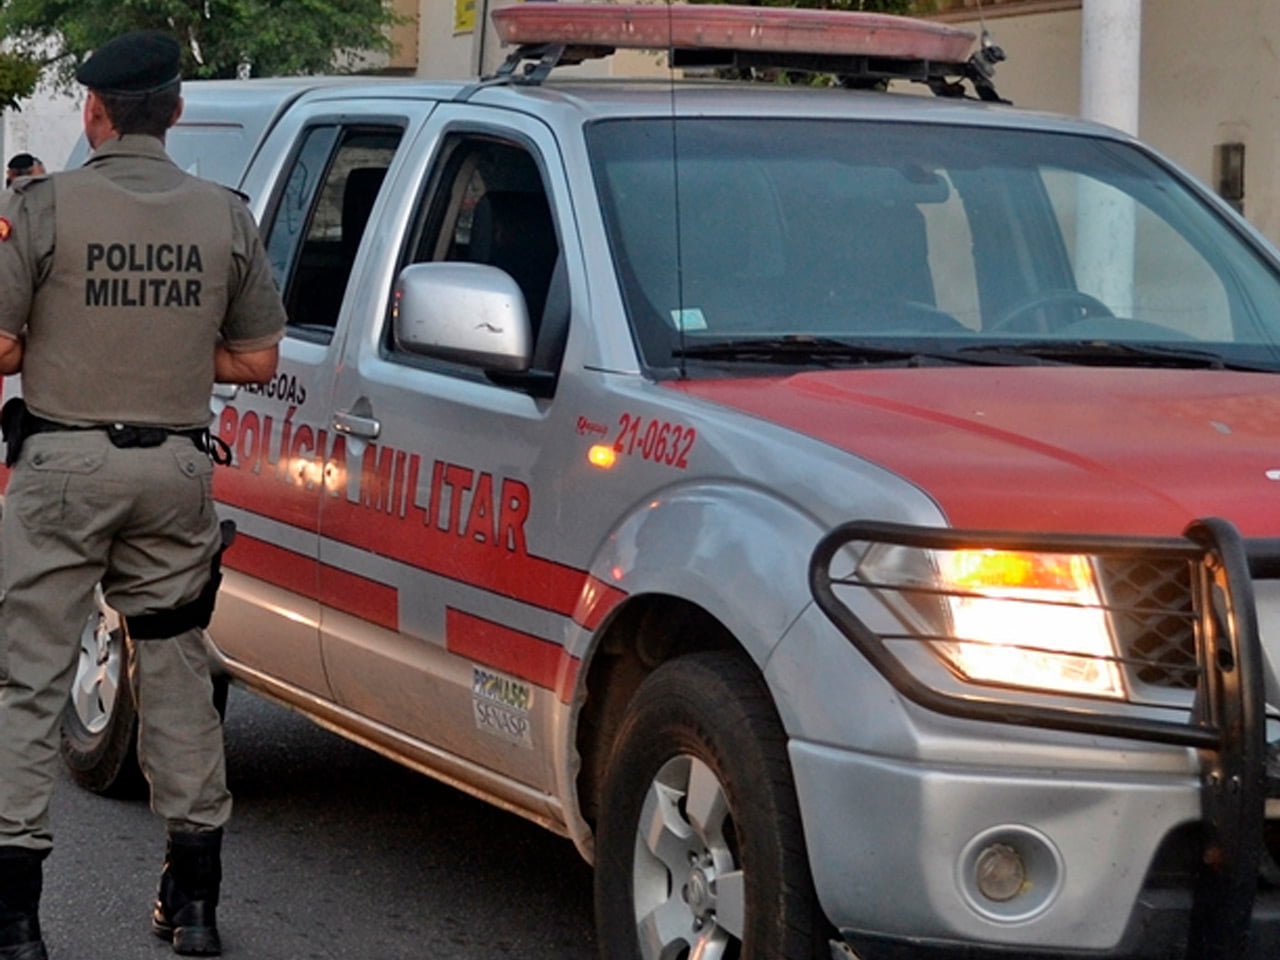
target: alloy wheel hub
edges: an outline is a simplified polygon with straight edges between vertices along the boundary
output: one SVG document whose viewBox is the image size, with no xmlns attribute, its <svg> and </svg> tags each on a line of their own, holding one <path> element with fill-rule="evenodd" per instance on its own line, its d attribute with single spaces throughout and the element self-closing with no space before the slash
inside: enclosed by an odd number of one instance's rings
<svg viewBox="0 0 1280 960">
<path fill-rule="evenodd" d="M 699 865 L 692 870 L 686 887 L 688 904 L 697 921 L 704 921 L 714 913 L 715 907 L 714 881 L 705 866 Z"/>
</svg>

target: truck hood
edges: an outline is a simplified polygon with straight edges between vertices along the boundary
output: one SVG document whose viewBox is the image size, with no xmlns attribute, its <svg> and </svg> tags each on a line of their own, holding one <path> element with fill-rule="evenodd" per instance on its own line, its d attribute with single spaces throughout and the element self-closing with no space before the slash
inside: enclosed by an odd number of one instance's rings
<svg viewBox="0 0 1280 960">
<path fill-rule="evenodd" d="M 677 389 L 808 435 L 892 470 L 929 493 L 957 528 L 1057 532 L 1177 535 L 1195 518 L 1221 515 L 1250 537 L 1280 535 L 1280 376 L 1261 373 L 1065 367 L 952 367 L 817 372 L 778 378 L 679 382 Z"/>
</svg>

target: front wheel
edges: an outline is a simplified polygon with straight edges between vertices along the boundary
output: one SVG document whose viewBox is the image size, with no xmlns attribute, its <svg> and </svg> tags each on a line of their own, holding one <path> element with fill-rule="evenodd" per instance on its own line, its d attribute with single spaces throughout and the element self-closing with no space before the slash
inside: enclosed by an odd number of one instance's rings
<svg viewBox="0 0 1280 960">
<path fill-rule="evenodd" d="M 687 655 L 661 666 L 642 683 L 628 708 L 609 761 L 601 795 L 595 887 L 595 908 L 602 957 L 612 960 L 809 960 L 830 955 L 825 922 L 813 889 L 783 729 L 764 684 L 752 665 L 733 653 Z"/>
</svg>

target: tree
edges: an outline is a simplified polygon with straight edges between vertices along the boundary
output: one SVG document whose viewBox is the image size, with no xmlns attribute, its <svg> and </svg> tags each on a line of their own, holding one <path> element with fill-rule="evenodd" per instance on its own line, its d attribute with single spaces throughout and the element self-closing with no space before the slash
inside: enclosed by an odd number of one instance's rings
<svg viewBox="0 0 1280 960">
<path fill-rule="evenodd" d="M 0 51 L 0 109 L 20 109 L 19 101 L 28 97 L 33 93 L 43 70 L 43 65 L 38 59 L 29 54 L 7 51 Z"/>
<path fill-rule="evenodd" d="M 151 28 L 172 32 L 183 45 L 183 76 L 188 79 L 223 78 L 352 71 L 360 66 L 365 52 L 389 50 L 388 29 L 398 19 L 384 0 L 131 0 L 0 0 L 0 25 L 14 52 L 54 68 L 57 81 L 68 84 L 78 64 L 94 49 L 124 31 Z M 4 79 L 0 62 L 0 85 Z"/>
</svg>

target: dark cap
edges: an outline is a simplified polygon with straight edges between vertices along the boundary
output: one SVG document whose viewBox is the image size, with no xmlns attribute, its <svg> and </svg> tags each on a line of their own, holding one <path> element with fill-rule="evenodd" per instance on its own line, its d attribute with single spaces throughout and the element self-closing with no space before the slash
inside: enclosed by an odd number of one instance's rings
<svg viewBox="0 0 1280 960">
<path fill-rule="evenodd" d="M 114 38 L 95 51 L 76 71 L 76 80 L 91 89 L 108 93 L 141 94 L 154 92 L 180 81 L 180 46 L 170 34 L 156 30 L 142 30 L 124 34 Z"/>
<path fill-rule="evenodd" d="M 26 152 L 13 155 L 8 161 L 7 168 L 16 171 L 28 171 L 41 162 L 38 158 L 31 154 Z"/>
</svg>

